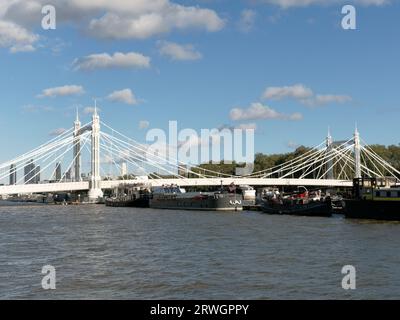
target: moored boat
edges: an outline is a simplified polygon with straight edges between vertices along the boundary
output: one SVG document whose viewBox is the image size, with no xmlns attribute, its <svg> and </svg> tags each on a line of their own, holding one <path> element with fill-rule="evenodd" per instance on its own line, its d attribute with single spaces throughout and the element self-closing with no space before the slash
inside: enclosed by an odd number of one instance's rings
<svg viewBox="0 0 400 320">
<path fill-rule="evenodd" d="M 344 211 L 345 203 L 343 197 L 339 195 L 334 195 L 333 197 L 332 195 L 331 201 L 332 207 L 332 211 L 338 213 L 343 213 Z"/>
<path fill-rule="evenodd" d="M 133 185 L 121 184 L 114 192 L 113 196 L 105 198 L 105 205 L 111 207 L 129 207 L 148 208 L 151 195 L 149 188 L 146 186 L 141 184 L 137 185 L 137 184 Z"/>
<path fill-rule="evenodd" d="M 162 209 L 181 210 L 219 211 L 243 211 L 243 205 L 242 196 L 239 194 L 220 191 L 214 192 L 186 192 L 186 190 L 175 185 L 170 186 L 165 186 L 153 189 L 153 194 L 150 200 L 150 208 Z"/>
<path fill-rule="evenodd" d="M 256 203 L 256 190 L 252 187 L 248 185 L 240 185 L 237 189 L 237 193 L 241 194 L 243 199 L 243 206 L 247 207 L 251 207 L 255 205 Z"/>
<path fill-rule="evenodd" d="M 345 199 L 345 217 L 355 219 L 368 219 L 394 221 L 400 221 L 400 187 L 396 185 L 391 187 L 383 186 L 378 187 L 377 178 L 361 178 L 353 180 L 353 198 L 349 199 Z"/>
<path fill-rule="evenodd" d="M 287 215 L 308 216 L 330 217 L 332 214 L 331 202 L 329 197 L 323 197 L 320 191 L 312 193 L 309 193 L 306 188 L 302 187 L 305 191 L 304 192 L 285 195 L 276 190 L 266 194 L 262 202 L 261 208 L 264 213 L 271 214 Z"/>
</svg>

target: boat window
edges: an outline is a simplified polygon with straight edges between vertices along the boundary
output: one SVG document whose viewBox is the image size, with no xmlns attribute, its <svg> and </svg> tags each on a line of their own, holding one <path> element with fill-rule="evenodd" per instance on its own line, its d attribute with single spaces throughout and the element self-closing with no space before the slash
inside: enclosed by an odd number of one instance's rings
<svg viewBox="0 0 400 320">
<path fill-rule="evenodd" d="M 378 191 L 377 190 L 375 196 L 378 197 L 380 197 L 380 192 Z"/>
<path fill-rule="evenodd" d="M 391 193 L 392 192 L 388 191 L 386 192 L 386 196 L 390 198 L 391 197 Z"/>
</svg>

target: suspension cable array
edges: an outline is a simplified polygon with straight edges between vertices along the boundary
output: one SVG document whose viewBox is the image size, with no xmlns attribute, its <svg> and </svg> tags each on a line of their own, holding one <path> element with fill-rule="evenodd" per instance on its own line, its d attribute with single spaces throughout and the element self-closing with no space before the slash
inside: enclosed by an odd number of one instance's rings
<svg viewBox="0 0 400 320">
<path fill-rule="evenodd" d="M 351 181 L 357 174 L 370 177 L 390 177 L 399 182 L 400 171 L 381 157 L 359 137 L 357 131 L 354 137 L 341 143 L 333 143 L 330 137 L 325 141 L 307 150 L 298 156 L 274 166 L 244 176 L 240 178 L 279 179 L 332 179 Z M 79 129 L 75 126 L 36 148 L 7 162 L 0 164 L 0 183 L 7 186 L 9 178 L 11 184 L 15 185 L 54 182 L 60 183 L 64 182 L 81 181 L 81 176 L 75 177 L 73 172 L 80 172 L 81 161 L 89 179 L 93 165 L 93 148 L 88 147 L 94 141 L 92 121 L 81 126 L 78 119 Z M 238 176 L 219 172 L 199 165 L 188 165 L 171 156 L 168 152 L 160 152 L 148 145 L 139 142 L 125 135 L 100 120 L 98 125 L 105 129 L 99 132 L 97 137 L 99 141 L 100 168 L 102 179 L 117 180 L 130 180 L 137 176 L 146 176 L 150 179 L 179 179 L 184 180 L 194 178 L 201 179 L 232 178 L 238 178 Z M 170 146 L 163 146 L 168 151 Z M 63 165 L 64 172 L 60 172 Z M 75 168 L 79 163 L 79 169 Z"/>
</svg>

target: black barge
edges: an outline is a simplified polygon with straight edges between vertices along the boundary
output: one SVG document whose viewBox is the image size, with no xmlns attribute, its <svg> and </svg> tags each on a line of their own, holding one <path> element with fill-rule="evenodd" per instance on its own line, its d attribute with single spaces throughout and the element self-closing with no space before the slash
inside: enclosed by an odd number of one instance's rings
<svg viewBox="0 0 400 320">
<path fill-rule="evenodd" d="M 150 189 L 148 187 L 141 185 L 131 185 L 121 184 L 114 192 L 113 196 L 105 198 L 105 205 L 109 207 L 130 207 L 145 208 L 149 208 L 149 206 L 151 195 Z"/>
<path fill-rule="evenodd" d="M 378 187 L 378 182 L 376 178 L 360 178 L 353 180 L 353 198 L 345 200 L 345 217 L 352 219 L 367 219 L 391 221 L 400 221 L 400 188 L 397 184 L 391 187 L 382 186 Z"/>
<path fill-rule="evenodd" d="M 225 192 L 224 191 L 210 192 L 186 192 L 186 190 L 175 185 L 170 186 L 164 186 L 160 188 L 154 188 L 152 197 L 150 201 L 150 208 L 160 209 L 181 210 L 215 211 L 243 211 L 243 198 L 241 194 Z"/>
</svg>

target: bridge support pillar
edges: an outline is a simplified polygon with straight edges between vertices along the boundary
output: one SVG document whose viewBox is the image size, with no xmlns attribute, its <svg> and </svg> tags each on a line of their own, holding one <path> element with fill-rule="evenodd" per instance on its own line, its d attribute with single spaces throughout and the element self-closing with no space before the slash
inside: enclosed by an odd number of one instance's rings
<svg viewBox="0 0 400 320">
<path fill-rule="evenodd" d="M 360 178 L 362 177 L 361 168 L 361 149 L 360 136 L 357 127 L 356 127 L 354 135 L 354 147 L 355 167 L 355 178 Z"/>
<path fill-rule="evenodd" d="M 75 119 L 74 126 L 74 144 L 73 155 L 73 159 L 75 159 L 74 164 L 74 181 L 76 182 L 80 182 L 81 180 L 81 175 L 80 171 L 81 165 L 81 154 L 80 135 L 81 123 L 79 119 L 78 111 L 77 109 L 76 121 Z"/>
<path fill-rule="evenodd" d="M 97 113 L 97 109 L 95 106 L 95 111 L 92 118 L 92 128 L 91 151 L 91 178 L 89 188 L 89 194 L 88 192 L 89 201 L 95 203 L 100 201 L 103 196 L 103 192 L 100 187 L 101 182 L 100 167 L 100 119 Z"/>
<path fill-rule="evenodd" d="M 334 178 L 333 165 L 333 161 L 332 159 L 327 162 L 326 167 L 327 172 L 326 177 L 327 180 L 333 180 Z M 328 154 L 332 151 L 333 145 L 333 140 L 329 129 L 328 131 L 328 135 L 326 139 L 326 148 L 327 146 L 326 153 Z"/>
</svg>

